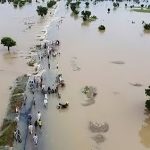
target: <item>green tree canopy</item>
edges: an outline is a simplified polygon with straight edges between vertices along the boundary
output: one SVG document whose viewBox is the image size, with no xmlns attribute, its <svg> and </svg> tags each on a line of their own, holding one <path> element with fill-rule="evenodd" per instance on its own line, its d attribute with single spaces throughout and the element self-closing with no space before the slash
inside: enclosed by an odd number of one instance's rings
<svg viewBox="0 0 150 150">
<path fill-rule="evenodd" d="M 146 109 L 150 111 L 150 90 L 150 86 L 146 89 L 145 90 L 146 97 L 147 95 L 149 98 L 147 101 L 146 99 L 145 106 L 146 108 L 148 108 Z"/>
<path fill-rule="evenodd" d="M 97 28 L 101 31 L 104 31 L 105 30 L 105 26 L 103 25 L 101 25 Z"/>
<path fill-rule="evenodd" d="M 15 42 L 12 38 L 8 37 L 3 37 L 1 40 L 1 44 L 3 44 L 3 45 L 8 47 L 8 52 L 10 48 L 11 47 L 16 45 L 16 40 Z"/>
<path fill-rule="evenodd" d="M 48 8 L 46 7 L 41 6 L 37 6 L 37 10 L 36 10 L 38 14 L 38 15 L 43 16 L 47 14 Z"/>
<path fill-rule="evenodd" d="M 150 30 L 150 24 L 144 24 L 144 29 L 146 30 Z M 150 95 L 149 94 L 149 96 L 150 96 Z"/>
<path fill-rule="evenodd" d="M 47 7 L 49 8 L 53 7 L 56 3 L 57 2 L 53 0 L 49 0 L 51 1 L 47 2 Z"/>
<path fill-rule="evenodd" d="M 91 16 L 91 12 L 89 11 L 83 11 L 81 12 L 83 19 L 83 21 L 87 21 L 90 17 Z"/>
</svg>

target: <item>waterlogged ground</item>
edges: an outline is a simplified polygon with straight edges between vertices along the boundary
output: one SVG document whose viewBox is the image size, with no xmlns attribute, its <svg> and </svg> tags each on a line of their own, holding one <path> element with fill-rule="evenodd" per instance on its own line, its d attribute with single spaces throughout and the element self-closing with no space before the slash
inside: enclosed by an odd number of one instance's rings
<svg viewBox="0 0 150 150">
<path fill-rule="evenodd" d="M 49 106 L 47 112 L 42 116 L 48 121 L 44 123 L 47 132 L 43 133 L 44 141 L 44 150 L 52 149 L 53 150 L 95 150 L 103 149 L 110 150 L 115 149 L 128 150 L 145 150 L 150 148 L 150 123 L 148 115 L 144 114 L 144 102 L 146 99 L 144 90 L 149 84 L 150 73 L 149 66 L 150 61 L 149 56 L 150 55 L 149 46 L 150 35 L 143 32 L 142 20 L 149 22 L 149 14 L 144 13 L 130 12 L 129 8 L 125 9 L 123 2 L 120 8 L 114 10 L 111 2 L 101 2 L 96 5 L 90 5 L 89 10 L 91 10 L 93 15 L 96 15 L 99 19 L 94 22 L 84 25 L 81 18 L 72 16 L 70 10 L 65 8 L 64 2 L 61 2 L 59 8 L 49 29 L 48 35 L 49 39 L 59 39 L 61 42 L 60 50 L 61 54 L 60 58 L 55 60 L 59 65 L 59 72 L 63 74 L 67 86 L 61 93 L 63 101 L 69 101 L 70 105 L 68 110 L 60 111 L 56 109 L 57 101 L 54 96 L 49 97 Z M 0 24 L 1 27 L 0 38 L 7 34 L 15 38 L 18 44 L 17 47 L 12 48 L 11 54 L 7 54 L 7 50 L 0 46 L 0 81 L 1 85 L 0 90 L 1 99 L 0 104 L 0 114 L 2 120 L 8 101 L 8 89 L 13 80 L 18 74 L 31 71 L 26 65 L 26 59 L 22 59 L 29 55 L 28 49 L 35 44 L 37 35 L 41 29 L 42 20 L 37 17 L 35 10 L 36 6 L 34 4 L 28 5 L 21 9 L 15 10 L 11 5 L 5 4 L 0 6 L 0 18 L 4 20 Z M 88 98 L 81 92 L 85 85 L 96 87 L 98 93 L 91 105 L 84 105 Z M 92 132 L 89 128 L 90 121 L 96 125 L 105 122 L 110 126 L 107 132 Z M 26 20 L 31 20 L 36 23 L 29 29 L 24 23 L 24 18 L 31 18 Z M 102 33 L 98 31 L 98 26 L 103 23 L 106 27 L 106 31 Z M 110 14 L 107 14 L 108 7 L 111 9 Z M 133 20 L 135 23 L 131 24 Z"/>
</svg>

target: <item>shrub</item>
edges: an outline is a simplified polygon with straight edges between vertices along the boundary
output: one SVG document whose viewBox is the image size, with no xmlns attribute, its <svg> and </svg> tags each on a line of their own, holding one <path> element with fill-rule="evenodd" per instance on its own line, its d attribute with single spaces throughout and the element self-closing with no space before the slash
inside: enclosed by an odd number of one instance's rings
<svg viewBox="0 0 150 150">
<path fill-rule="evenodd" d="M 48 2 L 47 3 L 47 7 L 49 8 L 53 7 L 56 3 L 56 1 L 52 0 Z"/>
<path fill-rule="evenodd" d="M 145 30 L 150 30 L 150 24 L 145 24 L 144 27 Z"/>
<path fill-rule="evenodd" d="M 101 31 L 104 31 L 105 30 L 105 26 L 103 25 L 101 25 L 97 28 Z"/>
</svg>

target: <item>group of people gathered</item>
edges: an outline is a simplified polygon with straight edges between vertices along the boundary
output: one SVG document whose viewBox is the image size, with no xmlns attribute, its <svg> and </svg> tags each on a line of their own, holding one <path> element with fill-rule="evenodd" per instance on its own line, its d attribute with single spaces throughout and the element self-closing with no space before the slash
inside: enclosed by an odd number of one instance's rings
<svg viewBox="0 0 150 150">
<path fill-rule="evenodd" d="M 51 86 L 47 86 L 43 83 L 48 79 L 45 79 L 44 72 L 39 76 L 38 75 L 39 72 L 46 69 L 44 65 L 43 67 L 41 61 L 43 61 L 44 58 L 48 60 L 48 69 L 52 68 L 51 67 L 50 63 L 50 59 L 53 57 L 57 57 L 55 56 L 61 53 L 57 52 L 57 45 L 58 47 L 60 43 L 57 39 L 55 42 L 47 43 L 48 42 L 44 43 L 44 44 L 40 51 L 44 53 L 39 55 L 38 54 L 39 63 L 37 68 L 36 69 L 36 74 L 33 74 L 32 79 L 30 76 L 30 79 L 28 83 L 29 90 L 31 93 L 33 100 L 31 100 L 32 102 L 32 106 L 36 107 L 36 106 L 38 103 L 35 98 L 35 92 L 38 91 L 38 92 L 40 91 L 43 96 L 43 103 L 44 107 L 47 107 L 48 102 L 48 98 L 47 94 L 56 94 L 60 100 L 61 96 L 58 89 L 65 86 L 64 80 L 62 78 L 62 74 L 58 74 L 56 77 L 55 83 Z M 40 111 L 38 111 L 35 118 L 35 116 L 32 116 L 31 112 L 30 111 L 27 115 L 27 123 L 29 135 L 32 136 L 33 142 L 36 146 L 38 143 L 39 139 L 38 134 L 38 130 L 41 130 L 43 123 L 42 125 L 42 121 L 41 117 L 42 115 Z M 20 129 L 19 131 L 17 128 L 14 132 L 14 137 L 16 141 L 17 142 L 21 143 L 22 142 Z M 59 109 L 68 107 L 69 103 L 68 102 L 64 104 L 59 103 L 57 107 Z M 20 111 L 18 107 L 16 107 L 16 112 L 19 122 L 19 111 Z M 24 100 L 24 106 L 27 100 L 28 99 L 26 94 L 25 93 Z M 56 65 L 56 69 L 58 70 L 58 62 Z"/>
</svg>

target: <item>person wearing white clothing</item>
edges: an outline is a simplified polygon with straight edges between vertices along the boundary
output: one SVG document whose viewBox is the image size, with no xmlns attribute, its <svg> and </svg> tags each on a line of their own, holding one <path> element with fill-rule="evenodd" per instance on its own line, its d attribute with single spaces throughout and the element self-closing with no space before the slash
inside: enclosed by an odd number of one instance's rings
<svg viewBox="0 0 150 150">
<path fill-rule="evenodd" d="M 37 120 L 39 121 L 41 119 L 41 115 L 40 110 L 37 114 Z"/>
<path fill-rule="evenodd" d="M 47 106 L 48 102 L 47 98 L 44 98 L 44 107 L 46 107 Z"/>
<path fill-rule="evenodd" d="M 28 127 L 30 135 L 31 134 L 33 133 L 33 125 L 31 123 Z"/>
<path fill-rule="evenodd" d="M 33 140 L 36 146 L 38 143 L 38 136 L 36 134 L 33 136 Z"/>
</svg>

